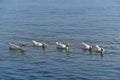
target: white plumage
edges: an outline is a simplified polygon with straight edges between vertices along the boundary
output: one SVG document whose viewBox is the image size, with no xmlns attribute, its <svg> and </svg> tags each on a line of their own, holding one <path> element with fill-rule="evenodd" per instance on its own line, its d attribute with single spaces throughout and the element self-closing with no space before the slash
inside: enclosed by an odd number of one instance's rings
<svg viewBox="0 0 120 80">
<path fill-rule="evenodd" d="M 56 42 L 57 48 L 62 49 L 68 49 L 70 45 L 68 44 L 63 44 L 59 42 Z"/>
<path fill-rule="evenodd" d="M 89 50 L 91 53 L 93 50 L 92 46 L 89 45 L 83 42 L 82 41 L 83 49 Z"/>
<path fill-rule="evenodd" d="M 91 46 L 83 42 L 82 41 L 83 48 L 86 49 L 90 49 Z"/>
<path fill-rule="evenodd" d="M 96 45 L 96 51 L 103 53 L 105 52 L 105 49 L 100 47 L 99 45 Z"/>
<path fill-rule="evenodd" d="M 43 44 L 34 40 L 32 42 L 34 46 L 40 46 L 40 48 Z"/>
<path fill-rule="evenodd" d="M 45 43 L 38 42 L 34 40 L 32 42 L 34 46 L 43 47 L 47 47 L 47 44 Z"/>
<path fill-rule="evenodd" d="M 9 49 L 16 50 L 24 50 L 24 47 L 23 46 L 19 46 L 15 44 L 9 43 Z"/>
</svg>

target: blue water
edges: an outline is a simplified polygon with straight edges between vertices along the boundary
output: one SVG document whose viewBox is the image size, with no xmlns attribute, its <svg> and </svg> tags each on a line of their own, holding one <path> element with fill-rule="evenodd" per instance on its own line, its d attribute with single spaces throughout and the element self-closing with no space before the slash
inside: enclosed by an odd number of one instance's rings
<svg viewBox="0 0 120 80">
<path fill-rule="evenodd" d="M 119 80 L 120 70 L 120 60 L 119 62 L 120 56 L 120 17 L 120 0 L 0 0 L 0 80 Z M 98 44 L 102 46 L 106 49 L 104 56 L 101 56 L 100 53 L 94 52 L 92 54 L 87 51 L 83 51 L 80 46 L 83 41 L 94 46 Z M 19 51 L 10 51 L 8 46 L 8 42 L 19 44 L 24 41 L 27 45 L 26 50 L 23 54 Z M 57 50 L 54 42 L 59 41 L 65 43 L 69 42 L 71 45 L 69 52 L 62 50 Z M 40 48 L 34 47 L 32 46 L 31 41 L 34 39 L 40 41 L 45 42 L 49 44 L 48 48 L 44 50 Z"/>
</svg>

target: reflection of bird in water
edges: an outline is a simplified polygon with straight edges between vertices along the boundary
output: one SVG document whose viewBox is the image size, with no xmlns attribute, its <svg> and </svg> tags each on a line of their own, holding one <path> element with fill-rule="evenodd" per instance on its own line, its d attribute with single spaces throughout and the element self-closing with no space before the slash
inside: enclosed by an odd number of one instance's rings
<svg viewBox="0 0 120 80">
<path fill-rule="evenodd" d="M 93 51 L 93 47 L 83 42 L 82 41 L 83 49 L 88 50 L 91 52 Z"/>
</svg>

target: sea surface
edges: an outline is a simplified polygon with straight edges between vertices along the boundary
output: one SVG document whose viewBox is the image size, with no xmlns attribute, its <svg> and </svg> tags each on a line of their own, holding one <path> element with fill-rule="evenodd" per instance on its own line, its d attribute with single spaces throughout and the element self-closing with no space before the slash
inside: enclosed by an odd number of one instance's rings
<svg viewBox="0 0 120 80">
<path fill-rule="evenodd" d="M 120 80 L 120 0 L 0 0 L 0 80 Z M 93 46 L 93 47 L 97 44 L 105 48 L 104 56 L 97 52 L 90 53 L 89 51 L 85 51 L 81 49 L 81 45 L 82 41 Z M 9 42 L 19 45 L 24 42 L 26 46 L 24 53 L 18 50 L 9 50 Z M 70 43 L 71 46 L 69 50 L 60 50 L 56 48 L 55 42 Z M 48 43 L 48 48 L 44 49 L 40 47 L 36 47 L 32 46 L 32 40 L 36 40 L 42 42 Z"/>
</svg>

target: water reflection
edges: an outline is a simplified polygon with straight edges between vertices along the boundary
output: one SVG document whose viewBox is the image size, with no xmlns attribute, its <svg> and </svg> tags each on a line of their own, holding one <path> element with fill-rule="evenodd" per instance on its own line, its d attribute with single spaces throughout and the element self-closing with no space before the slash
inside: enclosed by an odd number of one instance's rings
<svg viewBox="0 0 120 80">
<path fill-rule="evenodd" d="M 67 53 L 68 56 L 70 52 L 70 50 L 68 49 L 61 49 L 57 48 L 58 53 L 59 52 L 63 52 Z"/>
<path fill-rule="evenodd" d="M 9 49 L 9 52 L 13 53 L 18 52 L 22 53 L 22 54 L 26 51 L 24 50 L 17 50 Z"/>
<path fill-rule="evenodd" d="M 47 47 L 42 47 L 33 46 L 33 47 L 40 49 L 44 51 L 46 51 Z"/>
<path fill-rule="evenodd" d="M 85 52 L 89 52 L 91 56 L 93 53 L 93 51 L 82 48 L 82 51 Z"/>
<path fill-rule="evenodd" d="M 104 55 L 105 54 L 100 53 L 101 59 L 103 59 Z"/>
</svg>

